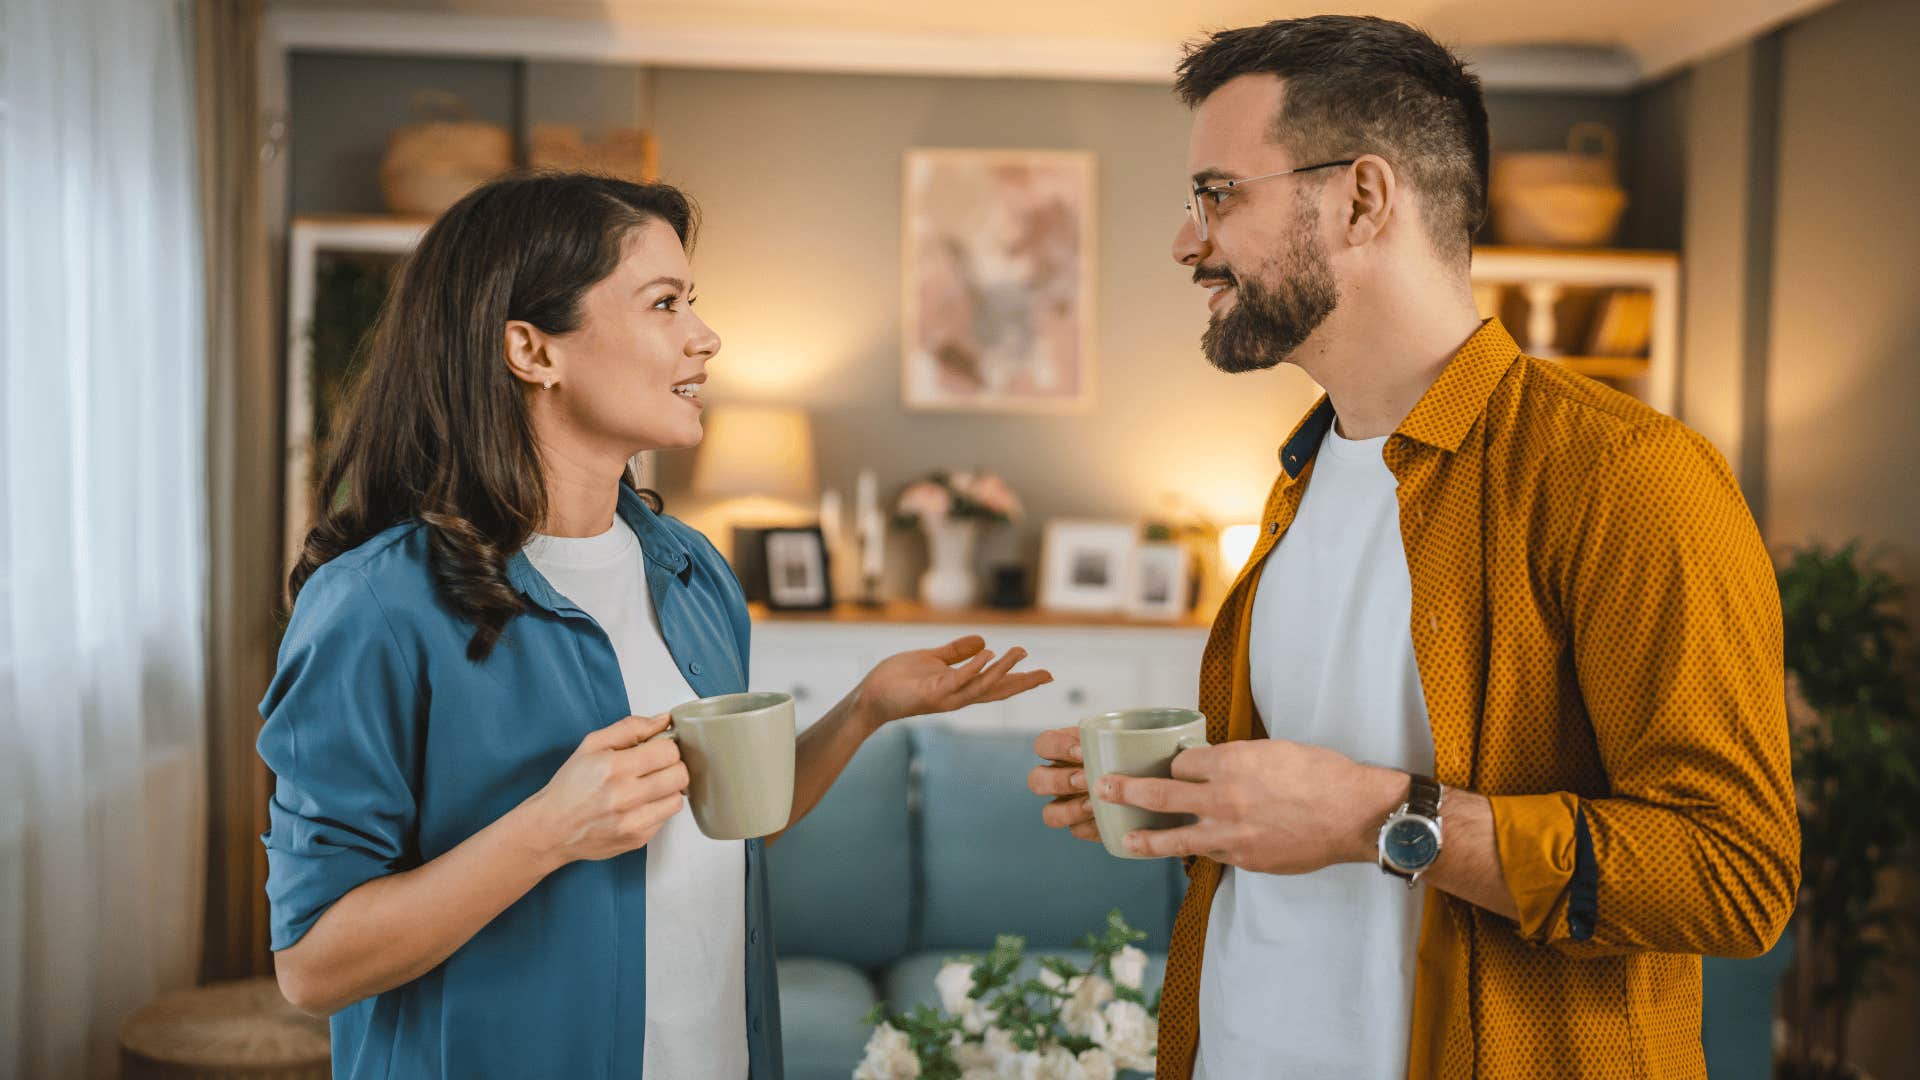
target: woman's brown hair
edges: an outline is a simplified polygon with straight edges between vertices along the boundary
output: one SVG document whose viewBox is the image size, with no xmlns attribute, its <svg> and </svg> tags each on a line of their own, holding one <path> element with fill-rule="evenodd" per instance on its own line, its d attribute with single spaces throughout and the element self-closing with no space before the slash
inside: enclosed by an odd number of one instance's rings
<svg viewBox="0 0 1920 1080">
<path fill-rule="evenodd" d="M 520 319 L 554 335 L 579 329 L 583 294 L 614 271 L 627 233 L 650 220 L 665 221 L 690 251 L 698 228 L 695 207 L 678 188 L 583 174 L 534 174 L 498 179 L 472 191 L 436 221 L 401 268 L 371 333 L 364 364 L 346 400 L 320 490 L 334 501 L 308 535 L 289 579 L 290 602 L 317 568 L 397 523 L 418 519 L 427 529 L 431 574 L 443 598 L 474 627 L 467 656 L 483 661 L 525 602 L 506 577 L 507 560 L 524 546 L 546 514 L 546 491 L 525 390 L 504 364 L 505 323 Z M 658 494 L 642 492 L 659 509 Z"/>
</svg>

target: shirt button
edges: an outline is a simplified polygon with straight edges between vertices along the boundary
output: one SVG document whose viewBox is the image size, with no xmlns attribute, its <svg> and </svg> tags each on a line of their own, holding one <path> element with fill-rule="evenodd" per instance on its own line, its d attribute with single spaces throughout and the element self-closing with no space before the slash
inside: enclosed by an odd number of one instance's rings
<svg viewBox="0 0 1920 1080">
<path fill-rule="evenodd" d="M 749 932 L 749 943 L 753 945 L 757 945 L 760 938 L 759 931 L 756 929 Z"/>
<path fill-rule="evenodd" d="M 756 1017 L 751 1022 L 751 1029 L 753 1033 L 758 1034 L 762 1031 L 762 1023 L 760 1019 Z"/>
<path fill-rule="evenodd" d="M 698 661 L 689 663 L 689 672 L 694 675 L 699 675 L 703 673 L 703 667 Z"/>
<path fill-rule="evenodd" d="M 1278 525 L 1277 521 L 1273 522 L 1269 522 L 1268 531 L 1270 535 L 1277 535 Z"/>
</svg>

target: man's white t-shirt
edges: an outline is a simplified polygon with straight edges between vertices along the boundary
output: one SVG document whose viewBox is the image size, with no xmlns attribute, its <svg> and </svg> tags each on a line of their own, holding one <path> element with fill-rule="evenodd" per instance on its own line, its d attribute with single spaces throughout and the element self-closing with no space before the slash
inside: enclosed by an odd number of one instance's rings
<svg viewBox="0 0 1920 1080">
<path fill-rule="evenodd" d="M 1411 587 L 1399 525 L 1396 481 L 1381 457 L 1386 439 L 1346 440 L 1328 428 L 1294 521 L 1269 558 L 1254 599 L 1249 645 L 1252 698 L 1269 736 L 1330 748 L 1358 760 L 1431 775 L 1435 754 L 1410 632 Z M 1406 1076 L 1415 959 L 1424 890 L 1410 890 L 1371 864 L 1341 864 L 1307 875 L 1284 876 L 1225 869 L 1212 905 L 1202 968 L 1197 1074 L 1210 1080 L 1279 1077 L 1400 1078 Z"/>
<path fill-rule="evenodd" d="M 742 841 L 714 841 L 699 831 L 689 812 L 672 816 L 648 844 L 646 870 L 646 1001 L 643 1052 L 645 1080 L 741 1080 L 748 1075 L 745 973 L 745 850 Z M 626 522 L 616 519 L 612 528 L 599 536 L 582 538 L 535 536 L 524 553 L 553 587 L 594 618 L 612 642 L 634 715 L 655 715 L 697 697 L 667 650 L 650 595 L 640 542 Z"/>
</svg>

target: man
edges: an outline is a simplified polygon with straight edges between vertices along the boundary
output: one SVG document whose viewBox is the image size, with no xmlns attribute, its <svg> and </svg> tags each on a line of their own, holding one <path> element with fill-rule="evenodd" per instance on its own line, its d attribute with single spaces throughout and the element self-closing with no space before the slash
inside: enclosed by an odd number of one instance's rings
<svg viewBox="0 0 1920 1080">
<path fill-rule="evenodd" d="M 1757 530 L 1726 464 L 1696 433 L 1630 398 L 1521 353 L 1497 320 L 1478 319 L 1469 284 L 1470 242 L 1483 217 L 1489 140 L 1479 81 L 1424 33 L 1381 19 L 1320 16 L 1221 32 L 1189 49 L 1177 85 L 1195 113 L 1191 137 L 1192 207 L 1172 253 L 1212 295 L 1204 353 L 1230 373 L 1299 364 L 1327 393 L 1285 442 L 1254 555 L 1222 606 L 1203 660 L 1199 695 L 1213 745 L 1181 754 L 1169 780 L 1108 778 L 1102 798 L 1196 817 L 1190 826 L 1127 836 L 1132 851 L 1189 858 L 1190 888 L 1175 925 L 1159 1031 L 1161 1077 L 1702 1077 L 1699 955 L 1754 956 L 1773 945 L 1797 893 L 1797 830 L 1789 771 L 1778 594 Z M 1044 733 L 1030 787 L 1054 798 L 1046 822 L 1095 839 L 1074 731 Z"/>
</svg>

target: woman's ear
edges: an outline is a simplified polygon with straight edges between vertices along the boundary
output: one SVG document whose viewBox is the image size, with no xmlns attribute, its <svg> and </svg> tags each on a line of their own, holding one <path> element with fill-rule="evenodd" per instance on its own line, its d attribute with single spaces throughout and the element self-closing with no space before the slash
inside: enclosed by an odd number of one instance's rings
<svg viewBox="0 0 1920 1080">
<path fill-rule="evenodd" d="M 520 320 L 510 320 L 505 324 L 504 339 L 505 364 L 516 379 L 535 387 L 550 388 L 560 382 L 560 373 L 549 348 L 547 336 L 530 323 Z"/>
<path fill-rule="evenodd" d="M 1396 176 L 1390 164 L 1380 156 L 1368 154 L 1358 158 L 1348 172 L 1346 239 L 1350 245 L 1359 246 L 1371 241 L 1384 230 L 1397 205 L 1399 190 Z"/>
</svg>

